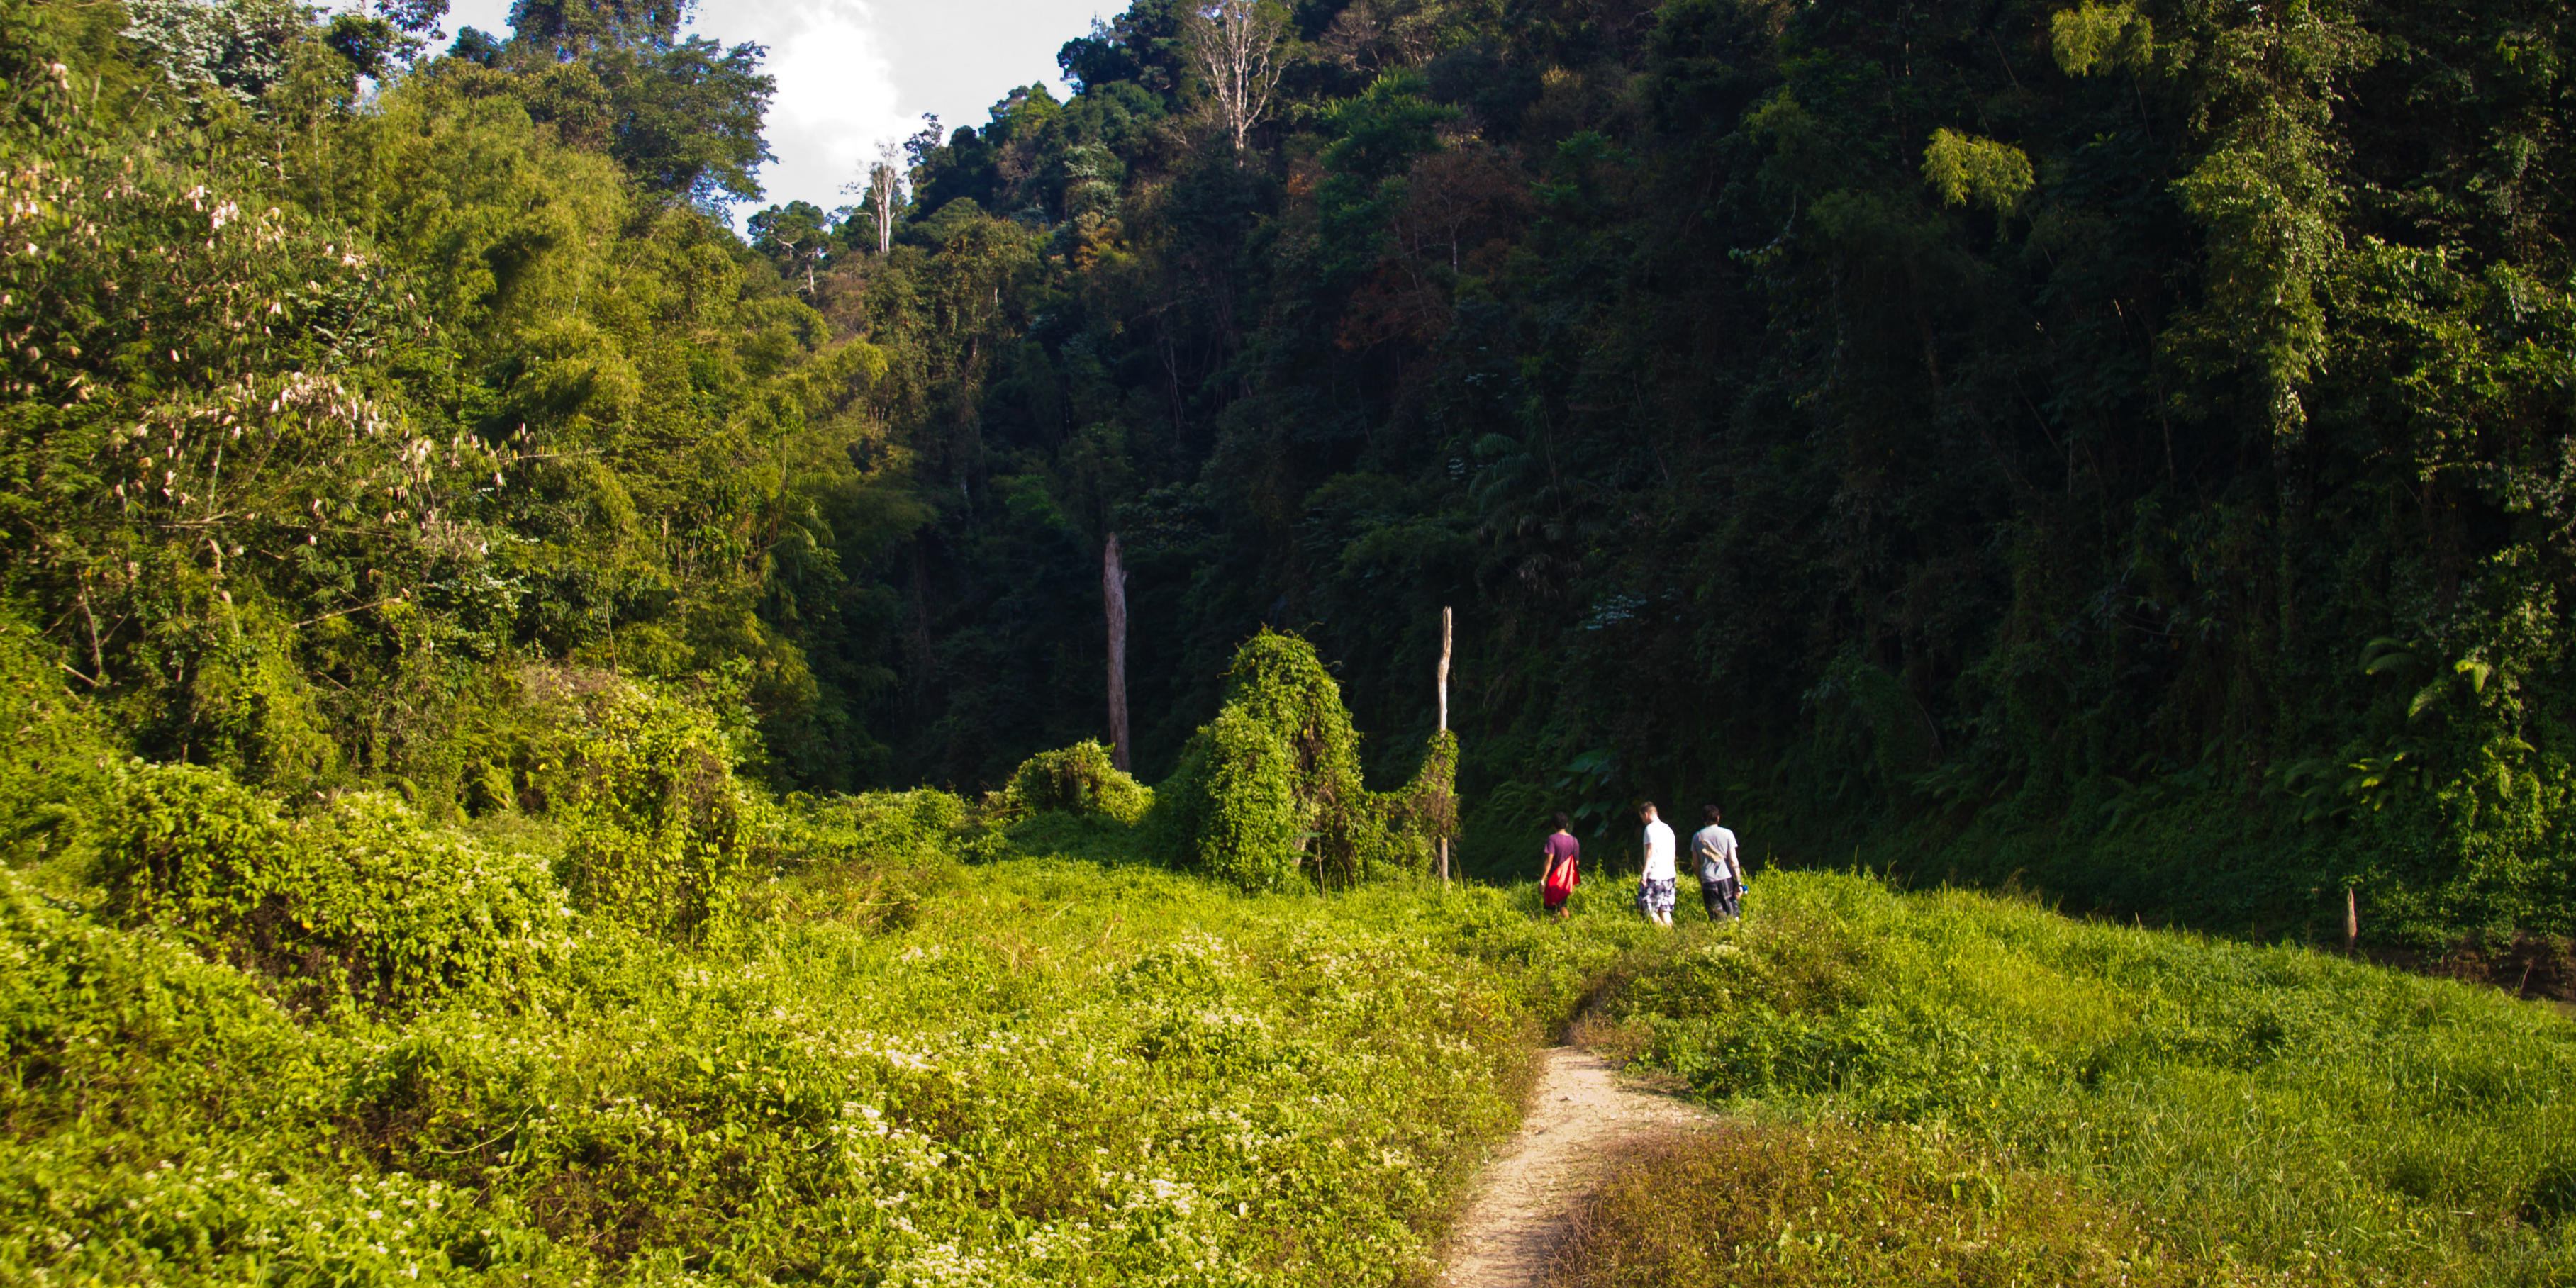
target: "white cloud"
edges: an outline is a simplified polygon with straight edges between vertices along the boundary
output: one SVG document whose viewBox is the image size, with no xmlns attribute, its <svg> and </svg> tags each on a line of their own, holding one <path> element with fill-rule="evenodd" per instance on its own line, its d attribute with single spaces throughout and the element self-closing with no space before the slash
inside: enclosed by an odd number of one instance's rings
<svg viewBox="0 0 2576 1288">
<path fill-rule="evenodd" d="M 507 16 L 511 7 L 510 0 L 452 0 L 449 14 L 442 25 L 451 37 L 469 25 L 491 34 L 506 34 L 509 29 Z"/>
<path fill-rule="evenodd" d="M 765 68 L 778 82 L 765 133 L 777 160 L 764 168 L 761 177 L 768 201 L 807 200 L 827 210 L 851 200 L 841 192 L 879 140 L 909 134 L 884 46 L 870 22 L 868 7 L 853 0 L 733 0 L 700 12 L 698 28 L 729 43 L 752 39 L 769 48 Z"/>
<path fill-rule="evenodd" d="M 1041 81 L 1063 94 L 1054 57 L 1063 43 L 1087 33 L 1095 14 L 1123 11 L 1125 0 L 716 0 L 702 0 L 690 30 L 726 42 L 757 41 L 770 51 L 764 67 L 778 82 L 765 134 L 778 160 L 761 171 L 766 203 L 806 200 L 827 210 L 852 200 L 841 192 L 880 139 L 909 137 L 924 113 L 936 113 L 947 128 L 983 125 L 989 107 L 1015 87 Z M 497 34 L 506 32 L 509 0 L 455 0 L 445 26 L 451 34 L 469 25 Z"/>
</svg>

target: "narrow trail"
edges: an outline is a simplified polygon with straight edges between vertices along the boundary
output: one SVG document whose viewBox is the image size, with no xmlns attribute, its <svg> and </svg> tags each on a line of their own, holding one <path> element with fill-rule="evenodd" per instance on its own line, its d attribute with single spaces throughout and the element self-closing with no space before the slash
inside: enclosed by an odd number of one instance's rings
<svg viewBox="0 0 2576 1288">
<path fill-rule="evenodd" d="M 1625 1086 L 1611 1064 L 1577 1047 L 1558 1047 L 1545 1050 L 1526 1118 L 1513 1142 L 1489 1164 L 1478 1182 L 1476 1196 L 1451 1241 L 1442 1288 L 1534 1288 L 1544 1282 L 1549 1263 L 1576 1204 L 1594 1190 L 1620 1155 L 1621 1142 L 1656 1132 L 1710 1126 L 1716 1118 L 1678 1099 Z"/>
</svg>

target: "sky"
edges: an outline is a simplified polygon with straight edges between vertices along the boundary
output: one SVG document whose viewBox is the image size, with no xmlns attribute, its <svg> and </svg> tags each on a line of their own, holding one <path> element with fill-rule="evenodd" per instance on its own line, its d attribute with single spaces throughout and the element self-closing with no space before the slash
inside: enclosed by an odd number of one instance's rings
<svg viewBox="0 0 2576 1288">
<path fill-rule="evenodd" d="M 754 40 L 770 50 L 764 68 L 778 80 L 765 134 L 776 160 L 761 171 L 766 203 L 806 200 L 826 210 L 857 200 L 843 191 L 883 139 L 908 137 L 919 129 L 922 113 L 937 113 L 946 129 L 985 123 L 991 106 L 1015 87 L 1043 81 L 1059 98 L 1067 94 L 1054 59 L 1063 42 L 1087 34 L 1094 18 L 1124 11 L 1125 0 L 702 0 L 689 30 L 730 44 Z M 467 25 L 505 34 L 509 0 L 453 0 L 444 27 L 451 36 Z M 737 223 L 759 206 L 736 207 Z"/>
</svg>

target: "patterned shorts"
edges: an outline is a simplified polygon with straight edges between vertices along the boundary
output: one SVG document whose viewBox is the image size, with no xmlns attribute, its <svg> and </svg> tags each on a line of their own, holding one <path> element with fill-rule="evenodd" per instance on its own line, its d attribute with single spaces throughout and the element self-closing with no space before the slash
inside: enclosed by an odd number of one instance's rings
<svg viewBox="0 0 2576 1288">
<path fill-rule="evenodd" d="M 1677 879 L 1641 879 L 1637 900 L 1640 912 L 1670 914 L 1675 909 Z"/>
</svg>

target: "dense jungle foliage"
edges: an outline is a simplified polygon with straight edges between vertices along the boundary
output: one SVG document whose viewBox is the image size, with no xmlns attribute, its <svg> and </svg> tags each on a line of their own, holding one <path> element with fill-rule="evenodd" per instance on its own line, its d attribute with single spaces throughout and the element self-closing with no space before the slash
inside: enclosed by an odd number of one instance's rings
<svg viewBox="0 0 2576 1288">
<path fill-rule="evenodd" d="M 0 0 L 0 746 L 0 1280 L 35 1283 L 1424 1284 L 1479 1156 L 1510 1126 L 1535 1046 L 1565 1031 L 1737 1114 L 1742 1132 L 1652 1153 L 1586 1217 L 1568 1282 L 2561 1283 L 2570 1275 L 2576 1027 L 2545 1008 L 2305 952 L 2068 919 L 2006 898 L 1899 890 L 1911 875 L 2025 882 L 2099 908 L 2294 933 L 2347 881 L 2391 944 L 2571 929 L 2562 612 L 2567 464 L 2564 15 L 2544 5 L 1817 5 L 1402 1 L 1223 6 L 1277 76 L 1210 81 L 1202 12 L 1146 0 L 1064 46 L 1071 99 L 1028 86 L 972 128 L 924 131 L 854 210 L 758 202 L 765 51 L 692 34 L 684 3 L 520 0 L 508 33 L 442 32 L 439 0 L 321 14 L 286 0 Z M 1517 876 L 1544 809 L 1608 834 L 1637 796 L 1724 798 L 1759 853 L 1898 868 L 1884 877 L 1765 872 L 1744 926 L 1651 927 L 1603 880 L 1544 922 L 1532 887 L 1428 882 L 1437 846 Z M 1118 533 L 1132 569 L 1133 773 L 1105 746 L 1101 549 Z M 1745 1195 L 1716 1225 L 1661 1226 L 1648 1201 L 1676 1182 Z M 1435 728 L 1429 682 L 1442 604 L 1461 624 L 1452 730 Z"/>
<path fill-rule="evenodd" d="M 872 717 L 897 776 L 972 783 L 1101 726 L 1091 567 L 1114 529 L 1134 570 L 1139 768 L 1157 772 L 1208 714 L 1218 659 L 1261 622 L 1303 628 L 1339 665 L 1365 728 L 1427 730 L 1437 607 L 1461 609 L 1459 719 L 1470 861 L 1517 870 L 1533 817 L 1569 805 L 1607 821 L 1633 797 L 1724 798 L 1759 845 L 1939 878 L 2025 880 L 2087 905 L 2267 931 L 2323 928 L 2357 885 L 2371 936 L 2432 944 L 2464 932 L 2569 931 L 2563 525 L 2569 367 L 2566 14 L 2555 4 L 1553 4 L 1369 1 L 1288 6 L 1275 101 L 1240 151 L 1216 128 L 1175 5 L 1139 3 L 1063 53 L 1078 94 L 1015 91 L 983 125 L 917 141 L 914 197 L 891 255 L 857 231 L 813 291 L 822 311 L 887 347 L 923 519 L 872 573 L 905 625 Z"/>
<path fill-rule="evenodd" d="M 1459 605 L 1461 774 L 1472 863 L 1517 871 L 1534 817 L 1570 805 L 1606 824 L 1633 798 L 1724 799 L 1761 848 L 1942 878 L 2035 883 L 2086 905 L 2266 931 L 2323 929 L 2357 885 L 2368 934 L 2394 941 L 2575 929 L 2566 817 L 2564 464 L 2570 413 L 2567 14 L 2556 4 L 1550 4 L 1368 1 L 1289 6 L 1275 105 L 1240 153 L 1210 130 L 1176 6 L 1143 2 L 1064 51 L 1080 92 L 1061 105 L 1034 86 L 920 154 L 905 250 L 849 256 L 817 292 L 918 373 L 917 471 L 936 510 L 882 574 L 914 624 L 889 693 L 891 763 L 943 780 L 980 781 L 1028 749 L 1098 727 L 1087 562 L 1115 529 L 1135 570 L 1140 765 L 1158 768 L 1205 717 L 1215 660 L 1261 621 L 1301 626 L 1342 669 L 1364 727 L 1425 729 L 1437 607 Z M 963 347 L 921 322 L 920 284 L 982 264 L 1001 286 Z"/>
<path fill-rule="evenodd" d="M 1303 631 L 1340 670 L 1381 787 L 1401 780 L 1429 723 L 1437 607 L 1460 608 L 1457 720 L 1467 862 L 1486 873 L 1517 865 L 1534 815 L 1568 805 L 1602 828 L 1634 797 L 1721 798 L 1769 853 L 2052 889 L 2081 905 L 2268 932 L 2317 929 L 2357 886 L 2367 935 L 2399 944 L 2573 929 L 2559 688 L 2568 359 L 2565 17 L 2557 5 L 1928 5 L 1309 3 L 1259 10 L 1277 47 L 1275 92 L 1238 133 L 1193 55 L 1183 6 L 1147 0 L 1064 47 L 1073 96 L 1014 89 L 982 124 L 915 137 L 897 201 L 755 213 L 749 250 L 706 213 L 749 193 L 763 92 L 756 52 L 683 35 L 672 7 L 523 5 L 513 33 L 418 47 L 421 12 L 304 30 L 257 6 L 142 5 L 131 20 L 28 3 L 13 21 L 77 72 L 15 76 L 30 184 L 137 176 L 31 216 L 23 290 L 90 291 L 87 316 L 204 342 L 209 355 L 22 318 L 29 524 L 13 541 L 24 610 L 165 755 L 235 764 L 263 782 L 409 781 L 440 810 L 494 760 L 476 730 L 508 697 L 500 659 L 559 658 L 696 686 L 760 740 L 763 777 L 809 791 L 929 781 L 988 789 L 1030 754 L 1104 731 L 1098 549 L 1114 530 L 1130 556 L 1138 771 L 1158 780 L 1220 706 L 1225 658 L 1264 624 Z M 196 426 L 229 415 L 326 427 L 228 478 Z M 116 255 L 159 254 L 169 270 L 100 300 Z M 81 496 L 108 524 L 73 533 L 60 497 Z"/>
<path fill-rule="evenodd" d="M 1723 799 L 1762 853 L 2049 889 L 2080 905 L 2268 933 L 2316 930 L 2356 886 L 2369 937 L 2397 945 L 2576 930 L 2561 665 L 2568 366 L 2564 13 L 2550 4 L 1762 5 L 1353 0 L 1235 8 L 1273 55 L 1267 95 L 1227 96 L 1194 56 L 1194 9 L 1145 0 L 1063 46 L 1072 96 L 1018 88 L 972 128 L 925 129 L 858 207 L 771 206 L 728 228 L 765 155 L 763 50 L 691 34 L 684 5 L 525 0 L 507 33 L 441 32 L 436 0 L 324 16 L 278 0 L 11 1 L 0 14 L 9 254 L 0 268 L 0 538 L 10 610 L 125 752 L 213 769 L 270 800 L 387 790 L 428 821 L 553 813 L 537 728 L 602 676 L 694 709 L 769 789 L 999 788 L 1028 756 L 1105 730 L 1098 552 L 1113 531 L 1129 553 L 1137 777 L 1197 774 L 1186 748 L 1224 705 L 1228 658 L 1267 624 L 1312 640 L 1377 742 L 1328 768 L 1335 802 L 1406 789 L 1430 739 L 1438 607 L 1460 609 L 1454 803 L 1417 802 L 1407 863 L 1452 830 L 1471 871 L 1517 870 L 1535 816 L 1570 806 L 1602 837 L 1634 798 Z M 1353 822 L 1322 844 L 1364 872 Z"/>
</svg>

